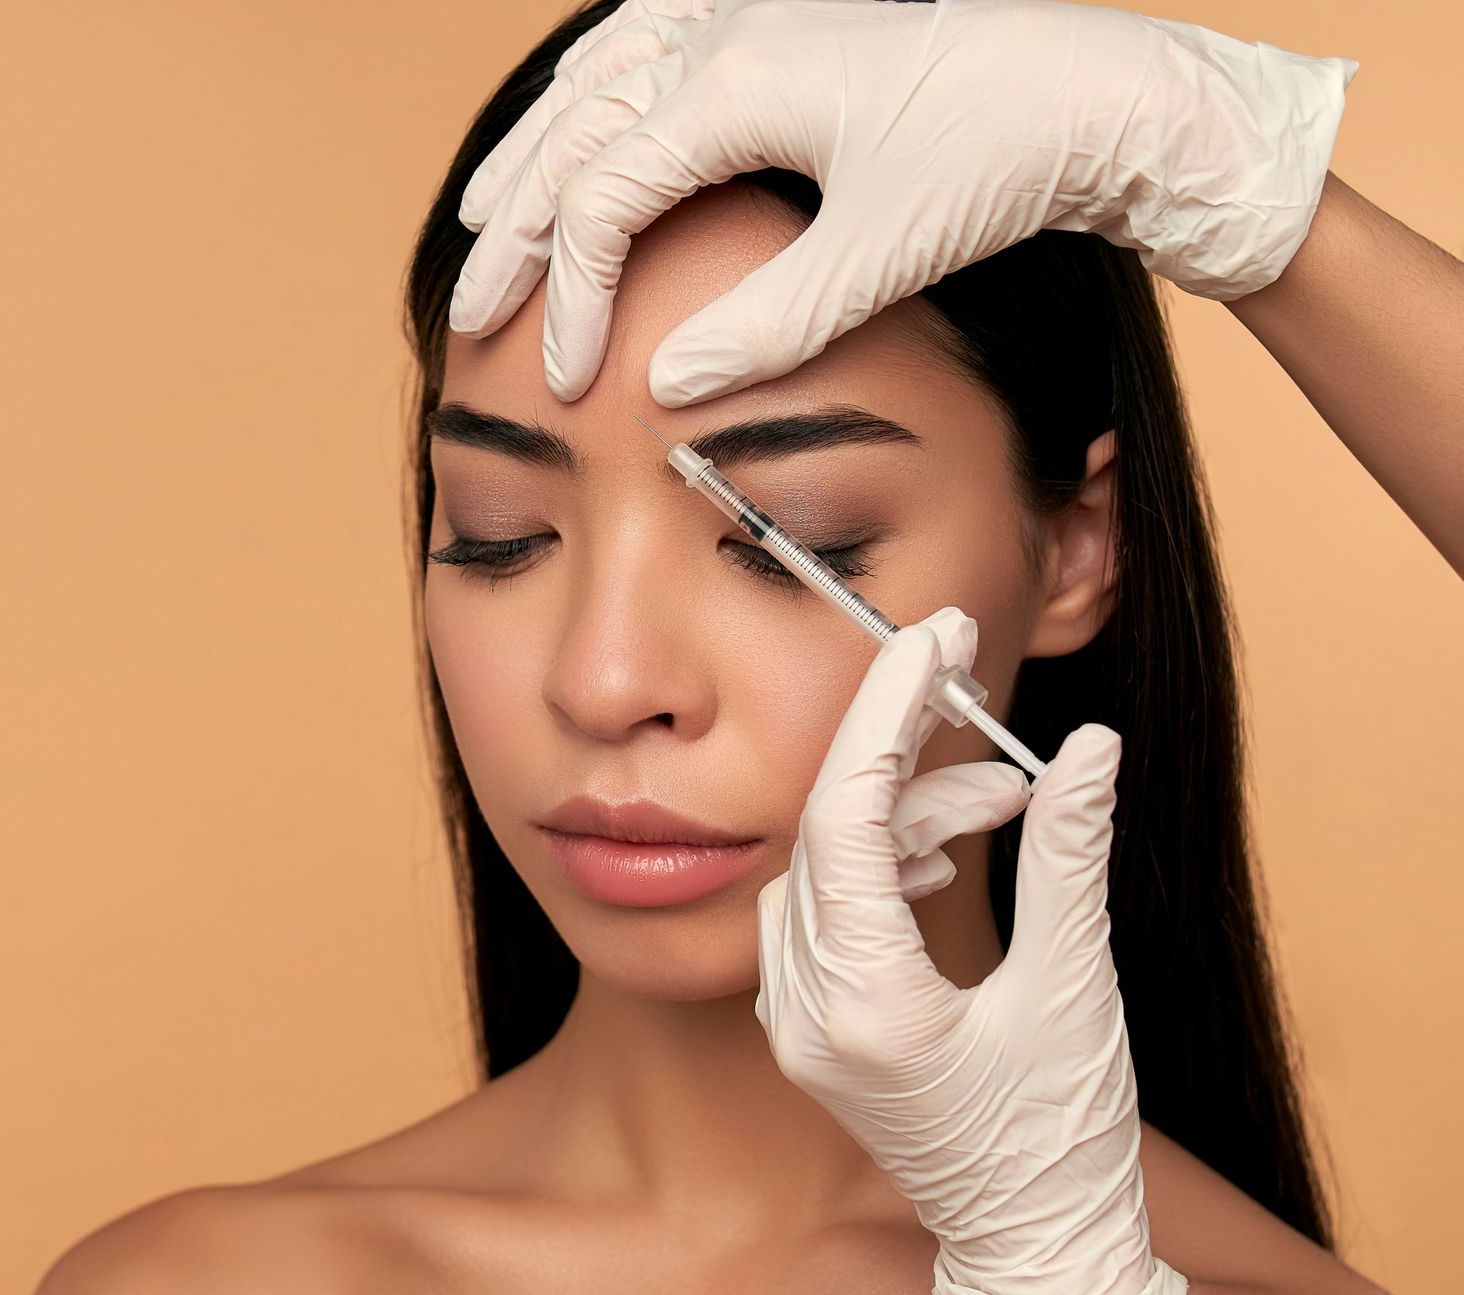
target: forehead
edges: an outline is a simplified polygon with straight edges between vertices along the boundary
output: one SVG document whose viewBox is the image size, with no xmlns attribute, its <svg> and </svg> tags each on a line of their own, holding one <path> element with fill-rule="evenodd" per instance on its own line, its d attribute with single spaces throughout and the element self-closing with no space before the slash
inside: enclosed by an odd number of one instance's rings
<svg viewBox="0 0 1464 1295">
<path fill-rule="evenodd" d="M 954 368 L 933 341 L 941 316 L 929 303 L 916 297 L 899 301 L 832 341 L 820 353 L 787 374 L 680 410 L 666 410 L 653 401 L 646 379 L 651 353 L 672 329 L 774 257 L 797 237 L 802 227 L 767 195 L 754 196 L 735 184 L 697 190 L 632 238 L 615 297 L 605 357 L 590 389 L 573 403 L 563 404 L 545 384 L 542 349 L 546 278 L 542 278 L 516 314 L 493 335 L 477 341 L 449 331 L 442 399 L 553 426 L 598 460 L 618 442 L 641 442 L 650 435 L 630 415 L 637 411 L 670 441 L 697 430 L 791 410 L 851 404 L 911 426 L 937 448 L 942 437 L 965 442 L 990 442 L 999 435 L 995 409 L 984 390 Z"/>
</svg>

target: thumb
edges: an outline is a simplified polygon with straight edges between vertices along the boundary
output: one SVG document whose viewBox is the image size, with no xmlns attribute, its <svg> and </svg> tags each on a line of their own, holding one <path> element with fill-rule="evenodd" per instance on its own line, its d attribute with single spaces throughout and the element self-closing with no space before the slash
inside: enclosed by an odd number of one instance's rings
<svg viewBox="0 0 1464 1295">
<path fill-rule="evenodd" d="M 789 372 L 822 351 L 829 341 L 868 318 L 889 301 L 871 297 L 876 284 L 863 282 L 866 270 L 822 212 L 794 242 L 746 276 L 738 285 L 682 322 L 660 342 L 649 362 L 648 385 L 656 402 L 669 409 L 730 393 Z"/>
<path fill-rule="evenodd" d="M 1115 786 L 1121 751 L 1121 736 L 1101 724 L 1088 723 L 1069 734 L 1051 763 L 1034 784 L 1026 812 L 1018 859 L 1013 930 L 1006 961 L 1015 963 L 1014 972 L 1050 984 L 1070 981 L 1107 948 L 1110 924 L 1106 904 L 1108 890 L 1107 877 L 1116 800 Z"/>
</svg>

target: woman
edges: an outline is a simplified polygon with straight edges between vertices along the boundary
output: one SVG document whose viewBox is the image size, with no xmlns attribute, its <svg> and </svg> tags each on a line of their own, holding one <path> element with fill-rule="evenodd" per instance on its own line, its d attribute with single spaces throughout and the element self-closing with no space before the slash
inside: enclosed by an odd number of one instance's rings
<svg viewBox="0 0 1464 1295">
<path fill-rule="evenodd" d="M 407 323 L 422 370 L 412 446 L 423 671 L 474 968 L 471 978 L 485 1088 L 393 1136 L 270 1180 L 183 1192 L 114 1222 L 65 1257 L 42 1290 L 197 1288 L 266 1289 L 928 1291 L 935 1245 L 906 1200 L 823 1108 L 780 1074 L 752 1008 L 758 985 L 755 899 L 787 864 L 809 787 L 872 653 L 706 502 L 660 476 L 664 451 L 630 415 L 636 411 L 672 443 L 717 428 L 720 464 L 753 442 L 801 446 L 800 458 L 747 461 L 735 479 L 899 624 L 951 603 L 977 618 L 989 710 L 1044 756 L 1087 720 L 1123 734 L 1109 881 L 1113 947 L 1144 1120 L 1140 1154 L 1153 1249 L 1200 1290 L 1376 1290 L 1336 1260 L 1251 879 L 1232 633 L 1208 513 L 1153 286 L 1135 254 L 1083 233 L 1042 232 L 888 307 L 792 372 L 687 411 L 659 409 L 644 388 L 648 356 L 667 330 L 787 247 L 819 208 L 815 183 L 769 169 L 694 195 L 637 237 L 620 282 L 603 365 L 585 395 L 563 406 L 544 382 L 544 284 L 484 341 L 449 332 L 449 299 L 472 239 L 456 218 L 469 175 L 548 84 L 560 54 L 615 7 L 601 2 L 569 17 L 514 70 L 468 131 L 423 228 L 410 276 Z M 547 827 L 565 798 L 584 792 L 615 801 L 637 792 L 759 847 L 754 862 L 714 893 L 652 906 L 584 893 L 560 866 Z M 933 961 L 957 986 L 978 985 L 1000 964 L 1011 937 L 1019 824 L 949 842 L 956 880 L 911 905 Z M 941 727 L 922 749 L 922 769 L 992 758 L 975 729 Z"/>
</svg>

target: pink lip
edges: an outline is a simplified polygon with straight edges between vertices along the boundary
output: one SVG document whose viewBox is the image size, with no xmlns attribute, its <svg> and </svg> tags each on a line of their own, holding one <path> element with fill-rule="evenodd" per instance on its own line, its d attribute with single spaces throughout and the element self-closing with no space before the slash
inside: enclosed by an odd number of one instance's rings
<svg viewBox="0 0 1464 1295">
<path fill-rule="evenodd" d="M 571 883 L 588 897 L 612 904 L 633 907 L 659 907 L 689 902 L 720 890 L 751 869 L 764 843 L 757 841 L 728 846 L 698 846 L 670 843 L 631 843 L 594 836 L 565 834 L 543 827 L 551 851 Z"/>
<path fill-rule="evenodd" d="M 699 822 L 650 800 L 640 799 L 616 804 L 581 794 L 565 801 L 541 820 L 541 825 L 565 833 L 597 836 L 614 840 L 641 843 L 663 843 L 699 846 L 721 846 L 742 844 L 758 838 Z"/>
<path fill-rule="evenodd" d="M 701 823 L 645 799 L 616 805 L 580 795 L 559 806 L 540 825 L 550 849 L 572 885 L 591 898 L 627 907 L 655 907 L 685 903 L 715 892 L 752 869 L 764 840 Z"/>
</svg>

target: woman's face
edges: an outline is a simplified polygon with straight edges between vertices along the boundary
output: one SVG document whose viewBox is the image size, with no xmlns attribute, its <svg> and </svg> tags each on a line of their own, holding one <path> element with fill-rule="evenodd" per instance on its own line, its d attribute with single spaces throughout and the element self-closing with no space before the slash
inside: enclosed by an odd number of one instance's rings
<svg viewBox="0 0 1464 1295">
<path fill-rule="evenodd" d="M 935 359 L 915 327 L 932 308 L 915 298 L 892 305 L 786 376 L 678 411 L 657 406 L 645 385 L 650 353 L 670 329 L 792 242 L 794 226 L 732 186 L 688 198 L 636 237 L 619 286 L 606 358 L 589 392 L 563 405 L 543 383 L 543 281 L 507 325 L 481 342 L 450 334 L 442 401 L 557 432 L 582 462 L 582 471 L 433 437 L 430 452 L 436 491 L 429 546 L 436 553 L 458 537 L 496 541 L 536 537 L 503 572 L 429 562 L 424 600 L 430 647 L 458 748 L 482 813 L 500 845 L 583 966 L 625 990 L 659 998 L 701 999 L 757 987 L 757 892 L 788 867 L 800 815 L 830 742 L 879 645 L 783 569 L 705 497 L 666 475 L 666 449 L 631 415 L 639 414 L 671 444 L 735 423 L 851 406 L 909 429 L 924 443 L 840 444 L 724 469 L 740 488 L 810 548 L 825 553 L 863 598 L 902 626 L 953 603 L 979 623 L 975 676 L 992 691 L 988 708 L 1002 717 L 1040 598 L 1020 544 L 1021 515 L 997 416 L 978 388 Z M 562 872 L 539 824 L 561 802 L 580 793 L 616 802 L 643 797 L 743 837 L 762 837 L 753 869 L 707 897 L 669 906 L 627 906 L 587 897 Z M 917 772 L 996 754 L 976 726 L 938 726 L 924 745 Z"/>
</svg>

